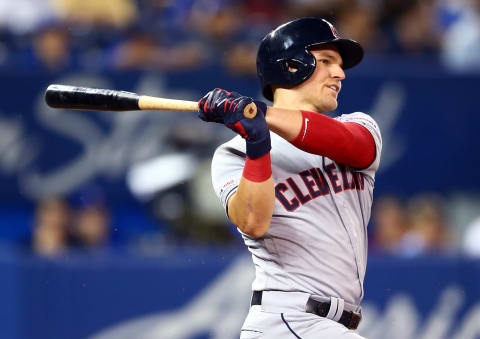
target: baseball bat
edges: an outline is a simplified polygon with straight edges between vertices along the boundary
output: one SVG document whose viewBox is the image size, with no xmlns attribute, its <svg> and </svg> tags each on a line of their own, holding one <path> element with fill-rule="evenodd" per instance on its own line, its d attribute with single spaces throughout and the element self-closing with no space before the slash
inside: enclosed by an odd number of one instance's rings
<svg viewBox="0 0 480 339">
<path fill-rule="evenodd" d="M 165 110 L 188 111 L 198 111 L 198 103 L 194 101 L 180 100 L 171 99 L 140 95 L 136 93 L 114 90 L 53 84 L 47 87 L 45 95 L 46 103 L 53 108 L 60 108 L 86 110 L 105 111 L 124 111 L 147 110 Z M 246 118 L 255 118 L 258 109 L 254 103 L 250 103 L 245 108 L 243 113 Z"/>
</svg>

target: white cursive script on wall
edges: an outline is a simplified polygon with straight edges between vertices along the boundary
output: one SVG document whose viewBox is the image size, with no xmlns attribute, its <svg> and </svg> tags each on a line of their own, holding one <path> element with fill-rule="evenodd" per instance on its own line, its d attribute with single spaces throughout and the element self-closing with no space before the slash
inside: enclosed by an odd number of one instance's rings
<svg viewBox="0 0 480 339">
<path fill-rule="evenodd" d="M 35 117 L 44 128 L 58 136 L 76 144 L 80 147 L 80 151 L 71 159 L 67 159 L 59 166 L 46 172 L 41 172 L 33 167 L 25 172 L 21 179 L 22 189 L 28 197 L 39 198 L 54 194 L 66 194 L 91 179 L 97 176 L 113 180 L 120 180 L 124 177 L 126 170 L 136 163 L 156 156 L 167 150 L 169 144 L 165 141 L 169 131 L 179 119 L 188 119 L 188 113 L 177 112 L 173 114 L 169 112 L 160 113 L 149 111 L 125 112 L 93 112 L 89 114 L 80 111 L 52 109 L 45 105 L 42 92 L 35 105 Z M 162 96 L 173 96 L 178 94 L 165 91 L 162 78 L 145 76 L 134 90 L 143 94 Z M 112 88 L 112 84 L 102 78 L 79 76 L 72 76 L 56 81 L 60 83 L 73 84 L 101 88 Z M 182 93 L 181 95 L 191 97 L 192 93 Z M 43 144 L 43 153 L 48 146 Z M 107 125 L 108 129 L 102 128 L 102 124 Z M 94 120 L 92 114 L 96 115 Z"/>
</svg>

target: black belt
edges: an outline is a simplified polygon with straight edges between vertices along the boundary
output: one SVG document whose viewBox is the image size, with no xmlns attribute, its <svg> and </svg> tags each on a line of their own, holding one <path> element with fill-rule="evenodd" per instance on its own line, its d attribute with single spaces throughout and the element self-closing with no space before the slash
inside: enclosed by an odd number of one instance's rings
<svg viewBox="0 0 480 339">
<path fill-rule="evenodd" d="M 306 308 L 306 312 L 315 314 L 321 317 L 326 317 L 329 311 L 331 303 L 330 301 L 321 302 L 310 298 L 307 302 Z M 357 313 L 352 311 L 348 311 L 344 310 L 338 322 L 343 325 L 349 329 L 353 330 L 357 329 L 362 317 L 361 313 Z M 254 291 L 252 297 L 251 305 L 261 305 L 262 301 L 262 291 Z"/>
</svg>

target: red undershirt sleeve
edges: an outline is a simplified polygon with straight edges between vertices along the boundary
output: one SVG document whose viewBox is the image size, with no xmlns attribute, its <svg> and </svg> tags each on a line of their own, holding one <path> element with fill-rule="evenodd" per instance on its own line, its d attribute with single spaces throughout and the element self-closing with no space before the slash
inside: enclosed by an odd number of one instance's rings
<svg viewBox="0 0 480 339">
<path fill-rule="evenodd" d="M 302 122 L 302 127 L 299 134 L 291 143 L 298 148 L 307 152 L 328 157 L 338 163 L 342 163 L 351 167 L 360 169 L 365 168 L 371 165 L 375 158 L 376 152 L 375 142 L 371 134 L 368 129 L 359 124 L 351 122 L 344 123 L 324 115 L 317 113 L 305 111 L 301 111 L 303 116 Z"/>
</svg>

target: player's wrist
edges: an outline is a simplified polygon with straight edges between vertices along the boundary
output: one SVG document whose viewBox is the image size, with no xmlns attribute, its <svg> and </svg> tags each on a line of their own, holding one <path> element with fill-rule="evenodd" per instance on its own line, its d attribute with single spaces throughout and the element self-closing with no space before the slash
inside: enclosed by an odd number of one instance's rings
<svg viewBox="0 0 480 339">
<path fill-rule="evenodd" d="M 272 173 L 271 167 L 271 163 L 270 152 L 267 153 L 260 157 L 254 159 L 247 157 L 245 164 L 243 173 L 243 177 L 250 181 L 257 182 L 263 182 L 269 179 Z"/>
<path fill-rule="evenodd" d="M 270 152 L 271 148 L 271 143 L 270 134 L 268 130 L 267 131 L 260 139 L 254 140 L 246 140 L 246 154 L 248 158 L 252 159 L 256 159 L 261 157 Z"/>
</svg>

